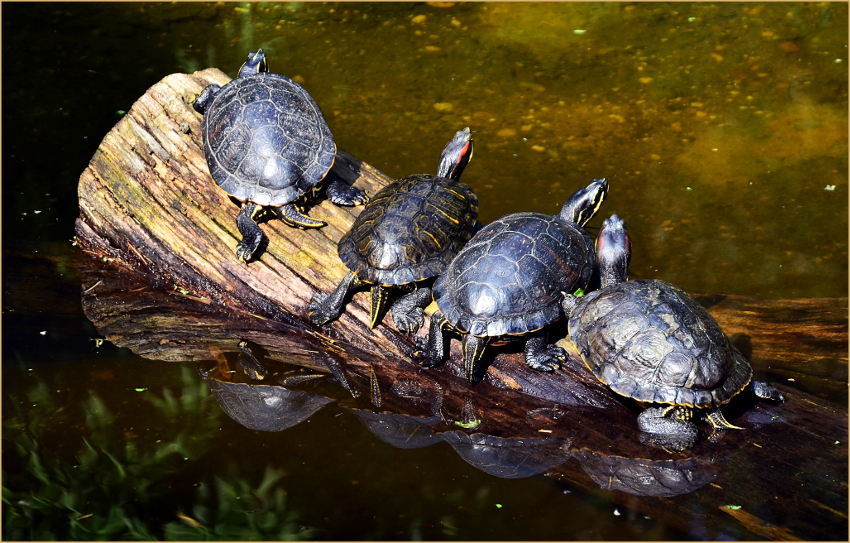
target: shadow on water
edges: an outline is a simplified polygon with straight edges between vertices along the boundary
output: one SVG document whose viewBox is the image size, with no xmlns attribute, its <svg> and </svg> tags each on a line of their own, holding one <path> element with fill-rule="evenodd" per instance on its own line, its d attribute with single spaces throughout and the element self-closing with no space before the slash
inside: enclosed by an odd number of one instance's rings
<svg viewBox="0 0 850 543">
<path fill-rule="evenodd" d="M 476 142 L 476 160 L 463 179 L 479 194 L 482 222 L 519 210 L 550 212 L 578 183 L 604 175 L 612 180 L 608 209 L 626 219 L 638 248 L 631 265 L 638 277 L 665 279 L 691 292 L 746 294 L 766 298 L 847 297 L 847 5 L 835 3 L 740 4 L 458 3 L 445 8 L 419 3 L 171 3 L 8 3 L 3 6 L 4 85 L 3 90 L 3 539 L 681 539 L 846 539 L 846 466 L 796 449 L 846 447 L 846 425 L 821 426 L 839 415 L 822 397 L 846 404 L 846 370 L 819 361 L 811 376 L 798 374 L 784 390 L 794 401 L 780 409 L 741 403 L 729 411 L 753 432 L 726 433 L 677 458 L 615 433 L 619 427 L 634 438 L 633 410 L 619 403 L 607 411 L 544 404 L 482 388 L 469 391 L 436 374 L 395 380 L 391 364 L 342 365 L 329 356 L 304 357 L 299 331 L 220 319 L 171 294 L 163 307 L 137 308 L 135 332 L 116 336 L 102 319 L 94 327 L 80 307 L 80 282 L 69 241 L 77 214 L 76 181 L 105 134 L 144 91 L 168 73 L 219 67 L 233 77 L 247 51 L 263 47 L 273 68 L 301 82 L 322 107 L 339 146 L 392 176 L 428 170 L 445 133 L 471 125 Z M 254 407 L 294 405 L 305 411 L 268 427 L 262 419 L 250 431 L 217 406 L 215 386 L 232 395 L 267 386 Z M 158 361 L 191 361 L 240 372 L 238 343 L 250 327 L 252 352 L 287 385 L 205 380 L 189 366 Z M 756 335 L 734 336 L 738 349 L 756 350 Z M 191 340 L 172 336 L 174 322 L 197 333 Z M 711 294 L 700 301 L 707 306 L 727 304 L 726 294 Z M 130 303 L 137 285 L 117 290 Z M 95 287 L 87 298 L 107 295 Z"/>
</svg>

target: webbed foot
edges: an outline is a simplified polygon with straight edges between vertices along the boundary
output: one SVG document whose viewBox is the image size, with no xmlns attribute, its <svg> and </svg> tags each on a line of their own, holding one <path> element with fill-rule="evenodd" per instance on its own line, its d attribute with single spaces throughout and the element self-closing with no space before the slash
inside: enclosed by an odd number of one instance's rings
<svg viewBox="0 0 850 543">
<path fill-rule="evenodd" d="M 238 229 L 243 237 L 237 244 L 236 255 L 237 259 L 246 263 L 250 260 L 262 241 L 263 237 L 262 231 L 256 222 L 256 217 L 263 208 L 251 202 L 246 202 L 242 206 L 236 220 Z"/>
<path fill-rule="evenodd" d="M 334 290 L 328 293 L 320 292 L 311 299 L 307 306 L 309 320 L 314 324 L 318 325 L 322 325 L 338 317 L 341 313 L 345 298 L 350 290 L 365 284 L 350 271 L 340 282 Z"/>
<path fill-rule="evenodd" d="M 555 345 L 547 345 L 548 340 L 546 334 L 533 337 L 527 341 L 525 348 L 525 361 L 528 366 L 538 371 L 551 372 L 560 368 L 562 363 L 566 360 L 566 352 L 562 347 Z"/>
<path fill-rule="evenodd" d="M 329 200 L 336 205 L 345 206 L 354 206 L 368 203 L 369 199 L 365 191 L 349 185 L 340 179 L 333 179 L 328 182 L 326 189 L 326 194 Z"/>
<path fill-rule="evenodd" d="M 431 299 L 431 290 L 428 288 L 418 288 L 404 295 L 395 302 L 392 307 L 392 317 L 397 330 L 407 333 L 415 333 L 424 323 L 424 307 L 427 306 Z"/>
</svg>

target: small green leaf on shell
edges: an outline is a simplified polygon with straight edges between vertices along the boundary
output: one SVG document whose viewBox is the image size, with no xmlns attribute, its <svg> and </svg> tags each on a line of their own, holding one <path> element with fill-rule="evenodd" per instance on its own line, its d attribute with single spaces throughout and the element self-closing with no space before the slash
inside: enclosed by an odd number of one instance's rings
<svg viewBox="0 0 850 543">
<path fill-rule="evenodd" d="M 722 507 L 726 509 L 735 510 L 739 510 L 743 507 L 739 505 L 723 505 Z"/>
</svg>

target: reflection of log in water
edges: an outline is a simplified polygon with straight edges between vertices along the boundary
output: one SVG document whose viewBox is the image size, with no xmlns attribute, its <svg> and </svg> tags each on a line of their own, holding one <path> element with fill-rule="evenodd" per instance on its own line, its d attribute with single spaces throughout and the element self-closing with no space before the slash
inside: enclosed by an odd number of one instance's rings
<svg viewBox="0 0 850 543">
<path fill-rule="evenodd" d="M 323 387 L 321 394 L 336 400 L 351 411 L 382 440 L 396 447 L 424 447 L 442 441 L 465 443 L 465 459 L 476 466 L 475 447 L 496 475 L 530 475 L 538 470 L 569 488 L 581 487 L 686 532 L 695 507 L 701 508 L 706 538 L 715 538 L 728 523 L 729 511 L 747 511 L 735 516 L 752 537 L 769 537 L 771 524 L 802 527 L 801 532 L 822 534 L 824 540 L 846 533 L 846 493 L 847 425 L 845 412 L 814 396 L 779 385 L 790 401 L 780 407 L 742 397 L 726 409 L 730 421 L 749 430 L 724 432 L 708 440 L 708 427 L 700 425 L 704 434 L 694 449 L 678 456 L 641 444 L 634 412 L 599 385 L 598 394 L 608 402 L 600 408 L 555 403 L 485 382 L 472 388 L 451 371 L 421 370 L 402 357 L 381 355 L 346 342 L 330 344 L 335 350 L 322 351 L 328 340 L 297 326 L 248 316 L 188 298 L 179 292 L 150 289 L 145 279 L 128 281 L 126 274 L 100 270 L 85 274 L 83 304 L 87 315 L 108 340 L 151 358 L 179 361 L 229 360 L 235 368 L 241 338 L 249 341 L 256 356 L 271 370 L 283 362 L 322 372 L 335 385 Z M 519 441 L 540 439 L 552 444 L 552 448 L 518 449 Z M 372 370 L 381 396 L 381 408 L 372 405 Z M 823 311 L 798 312 L 798 318 L 811 323 Z M 496 362 L 512 364 L 519 353 L 500 353 Z M 515 447 L 499 456 L 499 439 Z M 312 381 L 290 388 L 314 391 Z M 770 312 L 782 311 L 786 302 L 775 302 Z M 527 469 L 510 464 L 516 459 L 532 466 Z M 792 320 L 783 324 L 791 331 L 799 326 Z M 723 509 L 723 505 L 742 505 L 742 510 Z M 633 494 L 657 496 L 635 501 Z M 767 517 L 772 512 L 782 512 L 784 518 Z M 742 298 L 749 312 L 755 303 Z M 805 366 L 797 365 L 795 371 L 803 374 Z M 772 504 L 765 514 L 762 503 Z"/>
<path fill-rule="evenodd" d="M 370 371 L 374 369 L 383 410 L 421 417 L 442 416 L 438 433 L 466 428 L 470 403 L 481 423 L 463 433 L 513 438 L 558 437 L 569 440 L 573 447 L 630 458 L 669 459 L 669 454 L 640 444 L 633 412 L 573 360 L 561 371 L 546 375 L 526 368 L 519 352 L 499 349 L 484 383 L 470 390 L 461 377 L 457 342 L 452 342 L 452 358 L 445 366 L 426 371 L 410 363 L 411 338 L 394 330 L 389 319 L 370 331 L 368 294 L 356 294 L 339 320 L 320 328 L 306 322 L 305 304 L 317 292 L 330 290 L 346 272 L 336 253 L 336 244 L 360 209 L 342 208 L 319 201 L 309 213 L 329 225 L 309 232 L 290 228 L 275 219 L 261 224 L 268 240 L 255 261 L 246 266 L 235 259 L 237 207 L 209 178 L 200 145 L 200 118 L 187 103 L 208 83 L 228 80 L 219 70 L 208 70 L 192 75 L 171 75 L 150 89 L 106 137 L 81 178 L 79 189 L 81 215 L 76 227 L 80 247 L 124 276 L 118 283 L 106 274 L 88 276 L 83 287 L 85 312 L 109 341 L 147 357 L 173 361 L 214 360 L 222 353 L 235 353 L 240 339 L 261 347 L 267 360 L 289 362 L 329 374 L 348 391 L 341 396 L 365 409 L 370 404 Z M 688 458 L 717 450 L 740 450 L 726 464 L 724 473 L 698 493 L 699 498 L 679 498 L 660 509 L 648 501 L 629 505 L 665 523 L 686 529 L 687 510 L 698 502 L 717 512 L 723 504 L 738 504 L 751 511 L 770 501 L 787 519 L 760 518 L 765 523 L 800 524 L 828 539 L 846 538 L 846 444 L 846 413 L 810 394 L 782 387 L 789 401 L 781 407 L 752 403 L 744 396 L 728 407 L 727 419 L 758 431 L 727 432 L 714 442 L 701 440 Z M 847 300 L 757 300 L 736 296 L 699 298 L 752 362 L 757 374 L 774 380 L 793 378 L 805 389 L 846 399 L 847 363 Z M 346 181 L 375 194 L 390 179 L 340 150 L 333 171 Z M 593 491 L 599 487 L 573 459 L 551 470 L 551 474 Z M 759 536 L 758 515 L 750 515 L 746 529 Z"/>
</svg>

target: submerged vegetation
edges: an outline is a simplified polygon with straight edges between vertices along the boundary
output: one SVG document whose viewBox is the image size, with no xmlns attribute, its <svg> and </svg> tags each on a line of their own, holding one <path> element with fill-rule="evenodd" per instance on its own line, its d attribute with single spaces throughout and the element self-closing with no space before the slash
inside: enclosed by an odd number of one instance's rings
<svg viewBox="0 0 850 543">
<path fill-rule="evenodd" d="M 61 407 L 43 380 L 27 392 L 25 399 L 7 391 L 15 404 L 14 414 L 6 413 L 3 425 L 3 540 L 287 540 L 311 538 L 314 531 L 298 524 L 294 513 L 286 508 L 287 493 L 280 485 L 284 472 L 268 466 L 259 480 L 245 474 L 236 461 L 230 461 L 225 472 L 210 473 L 205 469 L 207 456 L 214 453 L 222 413 L 215 405 L 205 384 L 186 365 L 182 368 L 182 387 L 176 394 L 167 386 L 157 395 L 150 391 L 128 392 L 137 396 L 125 402 L 144 411 L 145 427 L 123 427 L 122 420 L 94 391 L 89 391 L 88 399 L 74 408 Z M 67 428 L 76 436 L 60 441 L 55 434 Z M 185 474 L 175 478 L 175 473 L 196 473 L 194 484 L 187 484 Z M 65 443 L 62 447 L 50 448 L 44 445 L 47 441 Z M 174 511 L 174 502 L 185 505 Z"/>
</svg>

